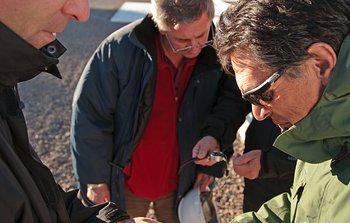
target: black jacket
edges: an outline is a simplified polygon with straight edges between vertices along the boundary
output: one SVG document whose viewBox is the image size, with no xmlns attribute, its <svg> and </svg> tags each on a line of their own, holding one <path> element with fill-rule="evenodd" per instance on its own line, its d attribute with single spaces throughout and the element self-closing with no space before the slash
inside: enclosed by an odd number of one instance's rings
<svg viewBox="0 0 350 223">
<path fill-rule="evenodd" d="M 256 121 L 254 118 L 246 132 L 245 145 L 244 154 L 255 149 L 262 149 L 261 166 L 258 179 L 253 180 L 245 179 L 243 210 L 244 212 L 253 211 L 257 211 L 261 205 L 273 197 L 283 192 L 289 191 L 292 185 L 296 160 L 295 158 L 279 150 L 273 146 L 273 143 L 277 137 L 281 132 L 280 128 L 271 121 L 270 117 L 262 121 Z"/>
<path fill-rule="evenodd" d="M 16 88 L 17 83 L 34 77 L 43 71 L 48 72 L 60 78 L 59 72 L 56 66 L 58 62 L 58 57 L 66 50 L 57 40 L 39 51 L 18 36 L 4 25 L 0 22 L 0 136 L 0 177 L 1 181 L 0 190 L 0 216 L 1 222 L 18 222 L 29 223 L 40 222 L 44 223 L 59 222 L 115 222 L 118 217 L 125 217 L 125 213 L 116 209 L 115 205 L 111 203 L 93 207 L 85 207 L 79 198 L 79 194 L 77 190 L 66 193 L 56 184 L 50 170 L 42 164 L 29 143 L 25 121 L 21 109 L 21 105 Z"/>
</svg>

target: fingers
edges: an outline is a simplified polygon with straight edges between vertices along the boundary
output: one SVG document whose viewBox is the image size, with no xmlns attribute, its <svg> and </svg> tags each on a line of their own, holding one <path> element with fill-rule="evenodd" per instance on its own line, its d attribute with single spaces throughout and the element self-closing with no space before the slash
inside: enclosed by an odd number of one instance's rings
<svg viewBox="0 0 350 223">
<path fill-rule="evenodd" d="M 120 223 L 127 223 L 131 222 L 130 223 L 134 222 L 135 223 L 160 223 L 159 221 L 152 219 L 144 217 L 138 217 L 134 218 L 134 219 L 123 222 Z"/>
<path fill-rule="evenodd" d="M 242 155 L 239 155 L 235 158 L 233 160 L 234 165 L 242 165 L 246 164 L 255 160 L 258 160 L 260 163 L 261 154 L 261 150 L 251 150 L 253 151 L 249 151 L 249 152 Z"/>
<path fill-rule="evenodd" d="M 235 166 L 234 164 L 233 168 L 236 174 L 237 174 L 246 178 L 250 179 L 254 179 L 258 177 L 258 171 L 254 169 L 251 168 L 247 165 Z"/>
<path fill-rule="evenodd" d="M 261 150 L 252 150 L 252 151 L 237 157 L 233 159 L 233 168 L 235 172 L 239 175 L 249 179 L 256 179 L 259 175 L 259 174 L 261 167 L 260 161 L 261 155 Z"/>
<path fill-rule="evenodd" d="M 205 191 L 208 186 L 213 182 L 214 178 L 215 177 L 202 173 L 198 173 L 194 186 L 194 188 L 196 187 L 200 187 L 200 191 L 202 192 Z"/>
<path fill-rule="evenodd" d="M 233 159 L 233 165 L 243 165 L 249 162 L 250 158 L 249 160 L 248 157 L 244 155 L 239 155 L 241 156 L 238 156 L 234 158 Z"/>
<path fill-rule="evenodd" d="M 215 160 L 210 160 L 209 158 L 207 159 L 203 159 L 194 161 L 194 163 L 199 165 L 206 166 L 211 166 L 217 163 L 216 162 Z"/>
<path fill-rule="evenodd" d="M 192 151 L 192 156 L 193 158 L 204 159 L 210 151 L 214 151 L 212 143 L 208 143 L 207 140 L 203 139 L 197 142 L 197 143 L 194 147 Z"/>
<path fill-rule="evenodd" d="M 216 151 L 220 151 L 220 147 L 217 141 L 214 137 L 210 136 L 206 136 L 197 142 L 192 151 L 192 156 L 193 158 L 197 158 L 200 159 L 194 162 L 197 164 L 208 166 L 210 166 L 216 163 L 215 161 L 207 159 L 203 159 L 210 153 L 208 152 Z"/>
<path fill-rule="evenodd" d="M 201 150 L 200 147 L 200 141 L 198 142 L 197 143 L 194 147 L 192 151 L 192 158 L 199 158 L 199 154 Z M 201 153 L 202 155 L 202 152 Z"/>
<path fill-rule="evenodd" d="M 105 203 L 110 201 L 110 193 L 109 188 L 107 184 L 89 184 L 87 188 L 87 195 L 88 199 L 97 204 Z"/>
</svg>

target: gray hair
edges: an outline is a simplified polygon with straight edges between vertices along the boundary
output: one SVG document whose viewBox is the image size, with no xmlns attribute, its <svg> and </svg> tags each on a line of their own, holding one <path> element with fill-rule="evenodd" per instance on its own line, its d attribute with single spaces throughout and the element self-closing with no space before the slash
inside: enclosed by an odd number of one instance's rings
<svg viewBox="0 0 350 223">
<path fill-rule="evenodd" d="M 199 18 L 203 13 L 203 12 L 207 12 L 210 19 L 213 19 L 215 13 L 213 0 L 151 0 L 151 11 L 153 20 L 161 31 L 167 31 L 173 29 L 179 29 L 180 25 L 191 23 Z"/>
<path fill-rule="evenodd" d="M 214 43 L 220 61 L 224 68 L 229 67 L 230 60 L 230 56 L 234 54 L 239 55 L 248 49 L 253 56 L 254 62 L 269 69 L 276 70 L 282 67 L 290 67 L 298 65 L 308 58 L 313 57 L 306 51 L 311 44 L 318 42 L 323 42 L 329 44 L 337 54 L 345 37 L 349 35 L 350 25 L 350 0 L 241 0 L 236 4 L 231 6 L 221 15 Z"/>
</svg>

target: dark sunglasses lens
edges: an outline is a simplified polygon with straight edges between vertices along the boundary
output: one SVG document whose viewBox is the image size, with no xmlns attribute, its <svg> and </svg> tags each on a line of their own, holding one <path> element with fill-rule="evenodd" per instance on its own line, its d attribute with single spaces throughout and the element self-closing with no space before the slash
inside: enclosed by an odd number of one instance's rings
<svg viewBox="0 0 350 223">
<path fill-rule="evenodd" d="M 252 93 L 251 94 L 245 95 L 244 98 L 246 100 L 252 104 L 257 105 L 261 105 L 259 101 L 260 101 L 261 97 L 258 94 Z"/>
<path fill-rule="evenodd" d="M 267 91 L 269 92 L 264 92 L 260 95 L 261 99 L 262 100 L 266 102 L 271 102 L 273 98 L 273 95 L 271 91 Z"/>
<path fill-rule="evenodd" d="M 271 102 L 272 100 L 272 93 L 270 92 L 264 92 L 262 93 L 252 93 L 248 95 L 246 95 L 244 99 L 248 101 L 252 104 L 264 107 L 264 106 L 265 105 L 261 104 L 261 101 L 267 102 Z"/>
</svg>

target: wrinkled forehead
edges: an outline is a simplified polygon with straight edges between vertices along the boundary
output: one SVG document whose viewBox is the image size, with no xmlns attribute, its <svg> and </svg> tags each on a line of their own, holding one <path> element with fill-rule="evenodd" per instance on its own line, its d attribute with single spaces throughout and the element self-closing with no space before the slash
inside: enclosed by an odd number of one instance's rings
<svg viewBox="0 0 350 223">
<path fill-rule="evenodd" d="M 263 82 L 268 76 L 271 72 L 271 69 L 267 68 L 264 64 L 258 62 L 250 50 L 237 50 L 231 54 L 230 59 L 231 65 L 234 71 L 236 80 L 239 87 L 242 92 L 245 92 L 257 86 Z"/>
<path fill-rule="evenodd" d="M 239 74 L 243 71 L 241 70 L 258 70 L 265 71 L 269 70 L 262 64 L 257 61 L 252 53 L 248 50 L 246 51 L 236 51 L 230 55 L 230 64 L 232 67 L 235 73 L 235 75 L 241 75 Z"/>
</svg>

